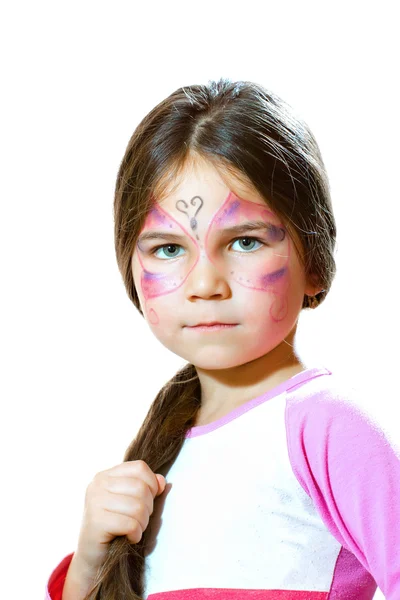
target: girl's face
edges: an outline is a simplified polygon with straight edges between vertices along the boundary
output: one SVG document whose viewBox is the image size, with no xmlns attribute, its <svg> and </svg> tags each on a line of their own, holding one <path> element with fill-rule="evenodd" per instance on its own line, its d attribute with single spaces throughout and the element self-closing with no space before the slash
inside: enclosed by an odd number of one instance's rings
<svg viewBox="0 0 400 600">
<path fill-rule="evenodd" d="M 204 369 L 223 369 L 241 365 L 267 354 L 284 340 L 295 326 L 303 301 L 304 294 L 313 294 L 317 291 L 306 283 L 304 271 L 292 241 L 282 223 L 255 190 L 227 176 L 222 177 L 211 163 L 199 161 L 183 170 L 173 191 L 160 201 L 156 200 L 139 235 L 132 259 L 133 278 L 143 313 L 152 331 L 163 345 L 197 367 Z M 215 322 L 232 325 L 224 328 L 196 328 L 192 326 L 210 322 Z"/>
</svg>

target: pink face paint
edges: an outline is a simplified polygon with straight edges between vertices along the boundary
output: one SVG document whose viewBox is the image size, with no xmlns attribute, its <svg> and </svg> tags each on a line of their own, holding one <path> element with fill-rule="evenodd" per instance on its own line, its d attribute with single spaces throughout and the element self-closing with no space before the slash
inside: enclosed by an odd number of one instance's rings
<svg viewBox="0 0 400 600">
<path fill-rule="evenodd" d="M 221 229 L 237 226 L 248 221 L 260 222 L 260 230 L 251 231 L 241 234 L 243 238 L 247 236 L 255 237 L 268 246 L 252 252 L 228 252 L 228 258 L 207 254 L 220 272 L 224 274 L 230 273 L 230 278 L 245 286 L 255 290 L 273 293 L 275 299 L 270 309 L 270 315 L 273 320 L 282 320 L 287 313 L 287 291 L 289 286 L 288 267 L 290 256 L 290 239 L 276 215 L 263 205 L 237 198 L 234 194 L 230 193 L 222 206 L 214 216 L 207 231 L 205 246 L 208 252 L 212 243 L 212 238 L 216 236 Z"/>
<path fill-rule="evenodd" d="M 212 246 L 212 239 L 216 237 L 222 229 L 237 226 L 248 221 L 255 221 L 260 222 L 260 228 L 255 231 L 250 231 L 239 234 L 235 237 L 255 237 L 268 246 L 279 245 L 279 254 L 276 250 L 268 253 L 260 250 L 245 252 L 231 252 L 227 261 L 231 266 L 229 272 L 236 281 L 254 289 L 267 291 L 270 284 L 275 282 L 280 277 L 275 277 L 271 280 L 266 276 L 272 272 L 281 271 L 288 263 L 289 240 L 284 228 L 275 215 L 265 206 L 237 198 L 231 192 L 222 206 L 214 216 L 207 231 L 205 243 L 209 258 L 222 273 L 225 268 L 218 255 L 210 255 L 210 246 Z"/>
<path fill-rule="evenodd" d="M 259 291 L 271 293 L 275 298 L 270 308 L 270 316 L 275 321 L 282 320 L 287 312 L 288 266 L 290 255 L 290 238 L 286 234 L 285 229 L 274 214 L 263 205 L 238 198 L 231 192 L 221 207 L 212 218 L 205 235 L 205 250 L 208 258 L 223 276 L 244 286 Z M 178 236 L 188 236 L 174 239 L 168 242 L 168 237 L 157 241 L 157 246 L 181 245 L 185 246 L 184 253 L 176 258 L 159 258 L 150 252 L 150 241 L 138 242 L 138 257 L 142 267 L 141 286 L 146 303 L 151 299 L 173 292 L 180 288 L 200 258 L 200 248 L 197 242 L 184 227 L 158 205 L 154 203 L 154 207 L 150 212 L 141 233 L 158 230 Z M 255 251 L 231 251 L 221 256 L 219 239 L 225 228 L 240 226 L 248 221 L 258 221 L 261 229 L 228 236 L 230 241 L 235 237 L 241 239 L 252 236 L 261 240 L 266 246 Z M 194 217 L 187 211 L 190 207 L 184 200 L 178 200 L 183 206 L 177 208 L 188 215 L 191 227 L 198 240 L 196 216 L 204 202 L 196 195 L 191 201 L 197 211 Z M 152 323 L 159 322 L 156 314 L 152 308 L 148 313 Z M 156 244 L 152 240 L 151 248 Z"/>
<path fill-rule="evenodd" d="M 181 265 L 182 259 L 176 261 L 166 258 L 160 259 L 146 251 L 145 242 L 137 243 L 138 251 L 138 258 L 142 267 L 141 284 L 144 297 L 146 301 L 151 298 L 160 296 L 174 291 L 180 287 L 198 261 L 198 252 L 192 252 L 195 256 L 195 260 L 186 260 L 183 270 Z M 150 230 L 161 230 L 167 234 L 186 236 L 191 240 L 193 245 L 197 248 L 198 244 L 186 229 L 181 225 L 169 214 L 156 204 L 148 215 L 141 233 Z M 158 240 L 157 245 L 168 245 L 168 242 Z M 180 241 L 183 242 L 185 238 L 183 236 Z M 171 240 L 170 245 L 175 244 Z"/>
</svg>

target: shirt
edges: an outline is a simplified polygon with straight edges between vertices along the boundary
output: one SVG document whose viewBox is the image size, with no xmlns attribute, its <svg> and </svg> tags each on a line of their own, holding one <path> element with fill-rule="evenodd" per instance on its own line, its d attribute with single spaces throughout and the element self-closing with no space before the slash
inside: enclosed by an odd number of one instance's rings
<svg viewBox="0 0 400 600">
<path fill-rule="evenodd" d="M 324 366 L 305 370 L 265 393 L 247 402 L 211 424 L 194 427 L 188 431 L 179 454 L 166 475 L 167 484 L 163 494 L 155 500 L 145 559 L 145 600 L 199 600 L 214 598 L 220 600 L 372 600 L 378 584 L 387 600 L 400 600 L 400 453 L 384 432 L 376 415 L 368 412 L 359 395 Z M 62 587 L 72 554 L 65 558 L 52 574 L 48 586 L 46 600 L 61 600 Z"/>
</svg>

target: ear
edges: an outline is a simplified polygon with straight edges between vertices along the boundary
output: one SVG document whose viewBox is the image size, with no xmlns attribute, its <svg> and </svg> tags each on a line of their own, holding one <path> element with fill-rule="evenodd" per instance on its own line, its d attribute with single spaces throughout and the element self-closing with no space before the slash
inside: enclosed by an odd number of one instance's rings
<svg viewBox="0 0 400 600">
<path fill-rule="evenodd" d="M 324 288 L 321 284 L 317 282 L 317 277 L 312 274 L 307 277 L 306 282 L 305 290 L 304 291 L 305 295 L 310 296 L 314 296 L 321 292 Z"/>
</svg>

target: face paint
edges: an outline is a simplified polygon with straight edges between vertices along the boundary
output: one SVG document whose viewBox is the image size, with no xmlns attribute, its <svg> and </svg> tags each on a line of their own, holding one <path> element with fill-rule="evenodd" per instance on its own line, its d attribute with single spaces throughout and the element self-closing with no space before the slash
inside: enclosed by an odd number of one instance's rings
<svg viewBox="0 0 400 600">
<path fill-rule="evenodd" d="M 141 286 L 145 300 L 175 291 L 185 280 L 198 261 L 198 245 L 190 233 L 169 214 L 156 204 L 149 214 L 143 228 L 137 244 L 139 261 L 142 267 Z M 163 239 L 166 243 L 169 235 L 171 237 L 170 246 L 177 244 L 177 240 L 188 245 L 186 237 L 190 240 L 191 252 L 186 254 L 184 266 L 181 259 L 177 261 L 173 259 L 161 259 L 154 256 L 154 246 L 150 247 L 146 239 L 153 239 L 146 237 L 146 232 L 153 230 L 164 232 Z M 168 246 L 168 242 L 163 245 Z"/>
<path fill-rule="evenodd" d="M 286 317 L 287 307 L 286 295 L 289 283 L 288 270 L 288 265 L 290 257 L 290 239 L 278 218 L 266 206 L 238 198 L 231 192 L 220 209 L 213 218 L 207 232 L 205 244 L 210 259 L 223 275 L 246 287 L 259 291 L 273 293 L 275 300 L 270 309 L 270 315 L 272 319 L 277 321 Z M 248 252 L 228 252 L 226 258 L 214 253 L 209 254 L 210 248 L 214 246 L 212 240 L 218 236 L 223 229 L 236 228 L 249 222 L 258 226 L 255 230 L 242 233 L 242 240 L 247 237 L 255 237 L 260 241 L 256 244 L 261 244 L 258 249 Z M 236 246 L 240 240 L 234 242 Z"/>
<path fill-rule="evenodd" d="M 191 199 L 190 204 L 194 206 L 197 202 L 199 204 L 193 217 L 190 217 L 188 210 L 189 206 L 184 200 L 180 200 L 176 203 L 176 207 L 182 212 L 188 216 L 190 220 L 190 226 L 194 232 L 196 230 L 198 225 L 196 217 L 198 213 L 203 205 L 203 201 L 200 196 L 196 196 Z M 199 239 L 197 232 L 196 234 L 197 241 Z"/>
<path fill-rule="evenodd" d="M 143 314 L 153 333 L 164 346 L 198 368 L 209 370 L 226 369 L 246 364 L 268 354 L 285 340 L 296 325 L 305 294 L 311 294 L 313 286 L 308 282 L 302 259 L 293 246 L 293 241 L 277 216 L 254 187 L 236 179 L 229 186 L 230 174 L 224 173 L 224 178 L 212 163 L 200 161 L 194 165 L 188 164 L 174 181 L 173 189 L 159 201 L 153 200 L 152 211 L 146 215 L 145 223 L 132 256 L 132 275 Z M 204 330 L 192 326 L 203 321 L 213 321 L 236 324 L 234 327 Z M 231 192 L 232 187 L 236 189 L 237 195 Z"/>
<path fill-rule="evenodd" d="M 139 261 L 142 268 L 141 283 L 144 298 L 147 304 L 150 299 L 174 292 L 181 287 L 201 257 L 210 260 L 221 275 L 227 280 L 258 291 L 272 293 L 275 299 L 270 308 L 270 316 L 276 322 L 286 317 L 287 307 L 286 295 L 289 283 L 288 266 L 290 255 L 290 239 L 280 221 L 266 206 L 238 198 L 230 192 L 224 203 L 212 218 L 205 233 L 204 253 L 197 230 L 198 226 L 197 216 L 204 203 L 200 196 L 194 196 L 188 204 L 185 200 L 178 200 L 175 206 L 180 211 L 187 215 L 191 229 L 197 238 L 192 237 L 184 226 L 176 220 L 158 204 L 154 205 L 146 220 L 137 244 Z M 229 242 L 230 247 L 251 236 L 258 238 L 249 242 L 258 244 L 257 250 L 245 251 L 224 250 Z M 169 248 L 178 247 L 184 252 L 176 257 L 159 258 L 154 251 L 160 253 Z M 154 246 L 154 242 L 148 243 L 152 236 L 151 229 L 164 233 L 157 250 Z M 152 323 L 156 324 L 159 320 L 154 310 L 150 308 L 147 312 Z M 244 227 L 249 221 L 253 222 L 251 229 Z"/>
</svg>

